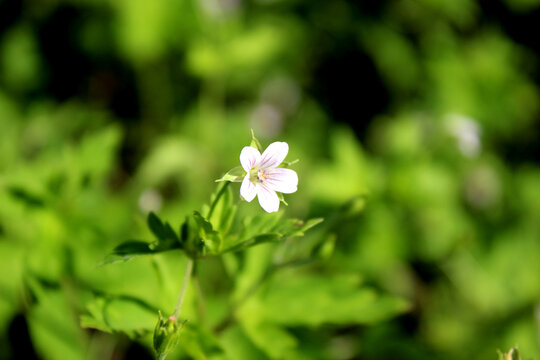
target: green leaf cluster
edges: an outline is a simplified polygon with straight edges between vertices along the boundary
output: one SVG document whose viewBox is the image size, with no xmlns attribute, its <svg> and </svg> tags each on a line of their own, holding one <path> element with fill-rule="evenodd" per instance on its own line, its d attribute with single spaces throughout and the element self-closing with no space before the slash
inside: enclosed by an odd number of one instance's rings
<svg viewBox="0 0 540 360">
<path fill-rule="evenodd" d="M 124 242 L 114 248 L 113 252 L 104 260 L 103 265 L 119 261 L 126 261 L 138 256 L 155 254 L 172 250 L 181 250 L 190 258 L 195 260 L 209 256 L 217 256 L 225 253 L 240 251 L 259 244 L 270 242 L 281 242 L 296 237 L 303 236 L 306 231 L 322 222 L 323 218 L 317 218 L 306 221 L 295 219 L 289 219 L 283 220 L 283 212 L 276 215 L 262 214 L 236 220 L 237 206 L 233 200 L 233 196 L 228 182 L 218 185 L 216 192 L 211 198 L 211 205 L 205 208 L 206 218 L 198 210 L 187 216 L 176 233 L 168 222 L 162 220 L 153 212 L 148 213 L 147 226 L 156 239 L 152 242 L 138 241 L 130 241 Z M 235 220 L 240 222 L 230 231 Z"/>
</svg>

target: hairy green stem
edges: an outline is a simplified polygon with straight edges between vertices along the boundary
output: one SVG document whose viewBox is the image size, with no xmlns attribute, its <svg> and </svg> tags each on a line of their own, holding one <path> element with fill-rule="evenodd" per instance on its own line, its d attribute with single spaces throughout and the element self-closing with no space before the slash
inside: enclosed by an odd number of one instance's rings
<svg viewBox="0 0 540 360">
<path fill-rule="evenodd" d="M 178 319 L 179 317 L 188 283 L 191 277 L 191 274 L 193 269 L 194 263 L 193 259 L 189 258 L 186 267 L 186 271 L 185 273 L 183 282 L 179 295 L 175 308 L 174 313 L 175 318 Z"/>
</svg>

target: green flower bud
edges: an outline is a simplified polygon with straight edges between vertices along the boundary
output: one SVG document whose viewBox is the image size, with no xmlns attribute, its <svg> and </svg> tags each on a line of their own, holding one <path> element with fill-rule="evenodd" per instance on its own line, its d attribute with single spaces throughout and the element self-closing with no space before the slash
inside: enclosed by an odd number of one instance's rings
<svg viewBox="0 0 540 360">
<path fill-rule="evenodd" d="M 185 323 L 185 321 L 179 322 L 177 318 L 173 315 L 168 318 L 163 318 L 161 311 L 159 311 L 159 319 L 156 325 L 153 338 L 153 345 L 158 359 L 165 359 L 168 354 L 174 349 L 179 342 L 181 329 Z"/>
<path fill-rule="evenodd" d="M 250 146 L 256 149 L 260 152 L 264 151 L 263 150 L 262 146 L 258 139 L 255 137 L 253 129 L 251 129 L 251 133 L 252 137 L 251 141 Z"/>
</svg>

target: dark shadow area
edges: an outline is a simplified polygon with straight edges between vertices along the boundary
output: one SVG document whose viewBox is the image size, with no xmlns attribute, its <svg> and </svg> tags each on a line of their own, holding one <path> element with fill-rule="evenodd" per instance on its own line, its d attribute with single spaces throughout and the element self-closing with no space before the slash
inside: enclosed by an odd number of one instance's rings
<svg viewBox="0 0 540 360">
<path fill-rule="evenodd" d="M 11 350 L 11 359 L 16 360 L 36 360 L 40 359 L 37 355 L 33 346 L 29 333 L 28 325 L 26 319 L 22 314 L 19 314 L 14 317 L 9 326 L 8 331 L 8 339 Z"/>
</svg>

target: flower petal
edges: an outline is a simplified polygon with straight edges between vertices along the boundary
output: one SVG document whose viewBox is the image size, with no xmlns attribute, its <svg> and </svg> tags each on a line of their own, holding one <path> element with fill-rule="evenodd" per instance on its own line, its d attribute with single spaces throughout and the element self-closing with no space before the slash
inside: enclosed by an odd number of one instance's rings
<svg viewBox="0 0 540 360">
<path fill-rule="evenodd" d="M 257 190 L 254 184 L 250 181 L 250 177 L 248 173 L 244 178 L 241 185 L 240 192 L 241 195 L 247 202 L 251 202 L 257 194 Z"/>
<path fill-rule="evenodd" d="M 267 175 L 265 179 L 265 184 L 269 189 L 283 193 L 293 193 L 297 191 L 298 181 L 298 177 L 297 173 L 293 170 L 284 168 L 277 168 L 273 169 L 269 169 Z"/>
<path fill-rule="evenodd" d="M 275 191 L 269 189 L 263 185 L 256 185 L 258 199 L 261 206 L 266 212 L 270 213 L 278 211 L 279 207 L 279 199 Z"/>
<path fill-rule="evenodd" d="M 260 152 L 256 149 L 250 146 L 247 146 L 242 149 L 240 156 L 240 160 L 241 164 L 245 171 L 249 173 L 250 169 L 254 167 L 261 158 L 261 156 Z"/>
<path fill-rule="evenodd" d="M 288 144 L 285 142 L 275 142 L 270 144 L 263 153 L 260 161 L 259 166 L 264 169 L 269 168 L 273 168 L 281 164 L 285 158 L 288 152 L 289 148 Z"/>
</svg>

